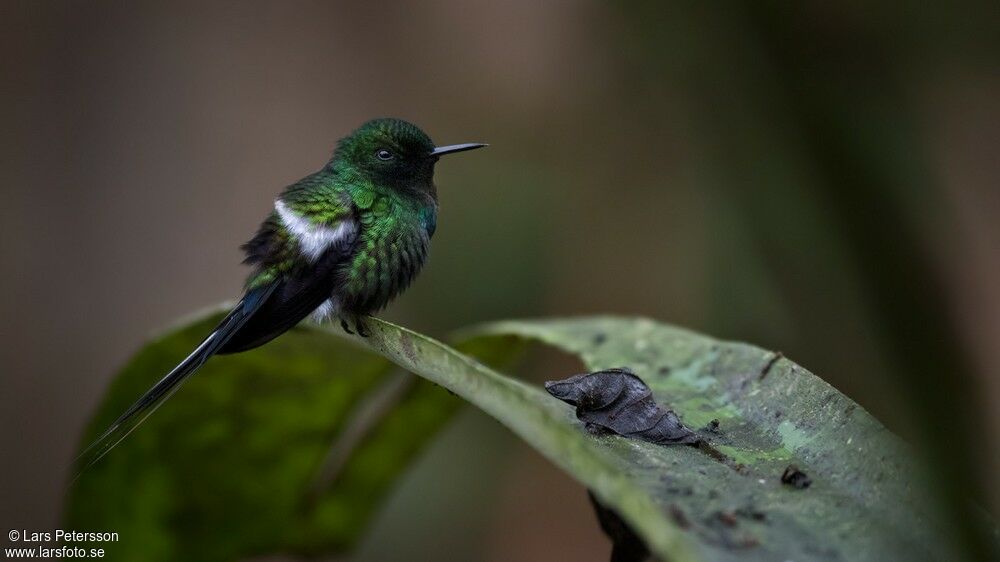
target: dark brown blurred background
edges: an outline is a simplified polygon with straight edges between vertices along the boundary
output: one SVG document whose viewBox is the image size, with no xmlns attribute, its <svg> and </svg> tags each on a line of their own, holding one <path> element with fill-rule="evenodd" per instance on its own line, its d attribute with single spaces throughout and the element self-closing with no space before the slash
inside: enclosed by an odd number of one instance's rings
<svg viewBox="0 0 1000 562">
<path fill-rule="evenodd" d="M 945 476 L 963 475 L 997 512 L 1000 496 L 1000 424 L 1000 9 L 995 2 L 958 2 L 919 10 L 858 2 L 789 6 L 767 2 L 717 3 L 477 2 L 440 0 L 410 4 L 310 2 L 1 2 L 0 7 L 0 187 L 0 311 L 4 320 L 0 356 L 0 526 L 41 530 L 57 524 L 65 473 L 80 430 L 115 369 L 156 329 L 185 313 L 236 296 L 244 275 L 237 246 L 249 236 L 282 187 L 324 164 L 336 139 L 370 117 L 392 115 L 415 121 L 441 143 L 488 140 L 490 149 L 438 166 L 441 218 L 430 265 L 387 315 L 434 336 L 476 321 L 507 317 L 605 312 L 639 314 L 776 349 L 822 376 L 924 450 Z M 546 560 L 555 540 L 565 559 L 604 560 L 608 551 L 581 489 L 487 418 L 471 410 L 462 415 L 407 476 L 356 557 L 382 561 L 404 551 L 410 559 Z"/>
</svg>

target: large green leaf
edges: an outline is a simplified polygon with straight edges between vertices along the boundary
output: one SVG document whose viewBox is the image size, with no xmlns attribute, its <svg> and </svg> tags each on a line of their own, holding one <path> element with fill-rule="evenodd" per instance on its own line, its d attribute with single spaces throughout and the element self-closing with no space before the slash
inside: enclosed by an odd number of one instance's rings
<svg viewBox="0 0 1000 562">
<path fill-rule="evenodd" d="M 860 407 L 813 374 L 779 355 L 750 345 L 725 342 L 647 320 L 603 317 L 568 320 L 494 323 L 470 332 L 480 338 L 515 336 L 543 342 L 580 357 L 591 370 L 625 366 L 635 371 L 651 388 L 657 401 L 675 410 L 687 425 L 697 428 L 718 422 L 718 431 L 703 430 L 711 445 L 707 448 L 667 447 L 617 436 L 597 437 L 586 435 L 569 406 L 558 406 L 557 422 L 576 427 L 579 445 L 553 445 L 530 435 L 518 410 L 483 405 L 594 491 L 603 504 L 617 511 L 662 559 L 674 560 L 957 560 L 963 558 L 952 528 L 940 519 L 938 506 L 929 495 L 924 474 L 909 448 Z M 802 490 L 782 483 L 781 474 L 792 464 L 811 476 L 812 486 Z M 629 485 L 608 486 L 608 466 L 617 478 L 627 478 Z M 530 401 L 547 400 L 531 389 Z M 568 373 L 553 373 L 552 379 L 564 378 Z M 474 392 L 471 401 L 483 402 Z"/>
<path fill-rule="evenodd" d="M 368 319 L 369 337 L 359 341 L 400 366 L 454 392 L 493 416 L 587 487 L 636 532 L 659 559 L 675 561 L 758 560 L 906 560 L 959 558 L 949 530 L 937 517 L 910 451 L 863 410 L 799 366 L 752 346 L 722 342 L 645 320 L 595 318 L 563 321 L 495 323 L 465 334 L 464 353 L 424 336 L 383 321 Z M 445 393 L 425 382 L 403 390 L 385 361 L 338 342 L 341 331 L 311 328 L 294 331 L 257 351 L 214 360 L 130 439 L 80 480 L 71 497 L 67 518 L 74 529 L 118 530 L 122 538 L 109 552 L 123 559 L 229 559 L 266 552 L 327 553 L 348 546 L 358 536 L 378 499 L 411 456 L 456 406 Z M 720 421 L 709 448 L 670 447 L 614 436 L 595 437 L 583 430 L 570 408 L 534 386 L 502 375 L 479 361 L 508 357 L 520 339 L 536 339 L 581 356 L 590 368 L 629 366 L 649 384 L 659 402 L 674 409 L 690 427 Z M 91 429 L 93 434 L 190 347 L 210 326 L 207 320 L 158 340 L 135 358 L 116 381 Z M 801 490 L 780 483 L 781 473 L 792 463 L 811 475 L 813 486 Z M 377 394 L 358 414 L 356 399 Z"/>
<path fill-rule="evenodd" d="M 66 513 L 66 528 L 119 532 L 119 542 L 100 545 L 113 560 L 235 560 L 264 553 L 324 554 L 346 550 L 359 538 L 380 500 L 413 456 L 436 432 L 462 402 L 435 385 L 398 370 L 386 360 L 317 328 L 307 326 L 293 331 L 260 349 L 232 356 L 214 358 L 126 440 L 80 478 L 71 490 Z M 220 314 L 214 313 L 152 341 L 121 370 L 91 423 L 84 445 L 209 333 Z"/>
</svg>

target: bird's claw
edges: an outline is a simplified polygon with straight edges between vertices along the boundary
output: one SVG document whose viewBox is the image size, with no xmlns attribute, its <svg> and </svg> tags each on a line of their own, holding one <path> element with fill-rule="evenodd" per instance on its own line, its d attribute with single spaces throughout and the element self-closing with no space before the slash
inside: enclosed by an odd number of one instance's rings
<svg viewBox="0 0 1000 562">
<path fill-rule="evenodd" d="M 340 319 L 340 326 L 345 332 L 351 335 L 357 335 L 363 338 L 369 337 L 370 333 L 360 317 L 352 317 L 353 325 L 353 329 L 352 331 L 351 326 L 347 319 L 343 318 Z"/>
</svg>

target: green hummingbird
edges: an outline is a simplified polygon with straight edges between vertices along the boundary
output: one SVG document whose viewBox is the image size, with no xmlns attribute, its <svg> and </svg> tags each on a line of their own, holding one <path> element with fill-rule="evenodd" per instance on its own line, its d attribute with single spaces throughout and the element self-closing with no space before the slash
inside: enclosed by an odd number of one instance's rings
<svg viewBox="0 0 1000 562">
<path fill-rule="evenodd" d="M 339 142 L 330 161 L 320 170 L 288 186 L 275 200 L 274 207 L 251 239 L 241 247 L 252 270 L 246 282 L 244 295 L 234 308 L 190 354 L 143 395 L 77 458 L 78 473 L 97 462 L 125 437 L 213 355 L 245 351 L 263 345 L 288 330 L 311 314 L 318 320 L 337 318 L 346 331 L 351 332 L 349 321 L 360 336 L 367 337 L 360 317 L 379 311 L 410 284 L 424 264 L 437 221 L 438 202 L 433 177 L 435 164 L 441 156 L 488 146 L 479 142 L 436 147 L 428 136 L 416 126 L 400 119 L 386 118 L 369 121 Z"/>
</svg>

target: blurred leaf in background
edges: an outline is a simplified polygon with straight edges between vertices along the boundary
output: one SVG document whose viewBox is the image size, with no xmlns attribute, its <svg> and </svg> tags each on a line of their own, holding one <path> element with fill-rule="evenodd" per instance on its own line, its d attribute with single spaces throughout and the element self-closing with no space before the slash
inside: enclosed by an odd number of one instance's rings
<svg viewBox="0 0 1000 562">
<path fill-rule="evenodd" d="M 766 334 L 812 358 L 814 368 L 839 375 L 835 383 L 854 395 L 900 397 L 897 401 L 861 400 L 920 443 L 936 472 L 935 487 L 947 498 L 955 521 L 962 521 L 967 497 L 980 497 L 989 464 L 981 463 L 979 429 L 984 423 L 979 388 L 948 305 L 945 276 L 929 238 L 956 228 L 928 162 L 929 143 L 913 100 L 924 78 L 948 59 L 962 56 L 977 41 L 947 24 L 975 27 L 972 14 L 986 7 L 969 3 L 969 14 L 877 8 L 861 11 L 858 6 L 788 5 L 772 2 L 737 2 L 705 5 L 644 3 L 622 6 L 620 12 L 635 46 L 628 58 L 642 65 L 650 78 L 642 82 L 649 100 L 666 90 L 686 109 L 683 129 L 698 155 L 697 173 L 720 220 L 713 221 L 711 326 L 723 334 Z M 968 540 L 985 552 L 976 530 L 967 527 Z"/>
<path fill-rule="evenodd" d="M 118 560 L 235 560 L 268 553 L 328 554 L 347 550 L 358 541 L 380 502 L 401 472 L 453 414 L 461 402 L 436 385 L 394 370 L 389 362 L 315 328 L 304 327 L 259 350 L 212 361 L 106 458 L 82 474 L 71 491 L 64 524 L 69 528 L 118 531 L 121 540 L 106 550 Z M 87 437 L 94 435 L 200 341 L 221 317 L 217 313 L 156 338 L 130 361 L 116 378 L 97 415 L 91 421 Z"/>
</svg>

